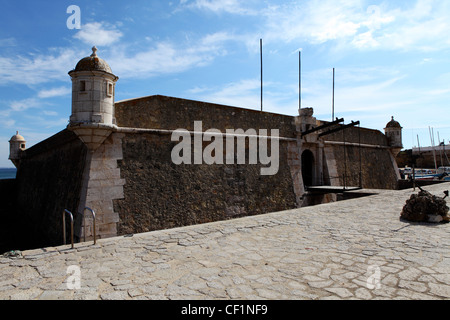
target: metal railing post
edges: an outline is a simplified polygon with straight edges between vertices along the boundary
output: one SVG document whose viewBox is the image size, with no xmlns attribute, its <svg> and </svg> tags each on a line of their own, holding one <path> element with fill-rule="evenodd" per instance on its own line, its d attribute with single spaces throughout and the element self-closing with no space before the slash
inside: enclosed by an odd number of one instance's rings
<svg viewBox="0 0 450 320">
<path fill-rule="evenodd" d="M 71 246 L 72 250 L 74 248 L 73 235 L 73 216 L 71 212 L 66 209 L 65 209 L 63 213 L 63 234 L 64 246 L 66 243 L 66 228 L 65 217 L 67 212 L 70 216 L 71 220 Z"/>
<path fill-rule="evenodd" d="M 96 216 L 94 210 L 88 207 L 85 207 L 83 214 L 84 233 L 84 240 L 86 243 L 86 230 L 85 215 L 85 211 L 88 210 L 92 213 L 93 219 L 93 227 L 94 243 L 95 246 L 96 242 Z"/>
</svg>

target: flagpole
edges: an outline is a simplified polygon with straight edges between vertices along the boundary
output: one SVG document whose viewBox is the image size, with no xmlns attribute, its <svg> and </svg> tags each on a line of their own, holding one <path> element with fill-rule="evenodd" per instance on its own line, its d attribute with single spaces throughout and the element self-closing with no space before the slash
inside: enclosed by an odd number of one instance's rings
<svg viewBox="0 0 450 320">
<path fill-rule="evenodd" d="M 332 121 L 334 121 L 335 105 L 335 68 L 333 68 L 333 85 L 332 102 Z"/>
<path fill-rule="evenodd" d="M 262 39 L 260 39 L 260 54 L 261 70 L 260 69 L 261 75 L 261 111 L 263 111 L 263 63 L 262 46 Z"/>
<path fill-rule="evenodd" d="M 301 98 L 301 51 L 299 51 L 299 111 L 302 107 Z"/>
</svg>

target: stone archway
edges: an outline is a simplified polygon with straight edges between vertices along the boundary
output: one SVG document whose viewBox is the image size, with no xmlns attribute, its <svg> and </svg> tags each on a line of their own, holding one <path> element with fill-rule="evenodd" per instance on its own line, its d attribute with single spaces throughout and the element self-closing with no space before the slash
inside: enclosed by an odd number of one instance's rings
<svg viewBox="0 0 450 320">
<path fill-rule="evenodd" d="M 301 159 L 302 173 L 303 183 L 305 187 L 312 186 L 313 186 L 314 182 L 314 157 L 313 153 L 309 150 L 305 150 L 302 154 Z"/>
</svg>

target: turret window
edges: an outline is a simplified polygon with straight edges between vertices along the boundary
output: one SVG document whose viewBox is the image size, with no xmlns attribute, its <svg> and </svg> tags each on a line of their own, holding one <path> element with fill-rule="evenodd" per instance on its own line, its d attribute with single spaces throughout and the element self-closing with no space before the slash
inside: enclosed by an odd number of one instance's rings
<svg viewBox="0 0 450 320">
<path fill-rule="evenodd" d="M 113 84 L 108 82 L 107 85 L 107 96 L 112 96 L 113 94 Z"/>
<path fill-rule="evenodd" d="M 80 81 L 80 92 L 85 92 L 86 90 L 86 81 Z"/>
</svg>

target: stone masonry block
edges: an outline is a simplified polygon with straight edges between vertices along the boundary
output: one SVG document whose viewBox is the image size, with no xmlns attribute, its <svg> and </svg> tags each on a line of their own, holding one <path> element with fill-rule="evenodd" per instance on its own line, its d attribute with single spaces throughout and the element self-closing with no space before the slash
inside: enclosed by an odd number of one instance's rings
<svg viewBox="0 0 450 320">
<path fill-rule="evenodd" d="M 91 161 L 91 170 L 106 169 L 116 169 L 118 168 L 116 159 L 97 159 L 93 158 Z"/>
<path fill-rule="evenodd" d="M 88 187 L 87 195 L 89 199 L 93 200 L 114 199 L 119 199 L 123 198 L 124 194 L 123 193 L 123 187 L 121 186 L 113 186 L 109 187 L 89 188 Z"/>
<path fill-rule="evenodd" d="M 117 227 L 116 223 L 110 223 L 108 224 L 104 224 L 99 226 L 99 233 L 101 236 L 101 238 L 112 237 L 117 235 Z"/>
</svg>

